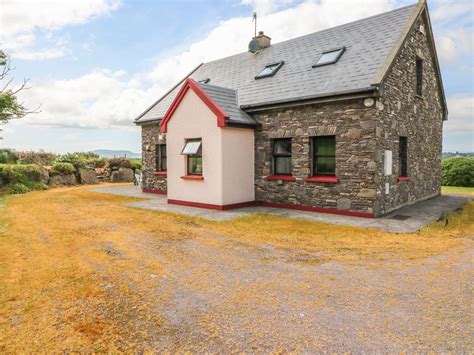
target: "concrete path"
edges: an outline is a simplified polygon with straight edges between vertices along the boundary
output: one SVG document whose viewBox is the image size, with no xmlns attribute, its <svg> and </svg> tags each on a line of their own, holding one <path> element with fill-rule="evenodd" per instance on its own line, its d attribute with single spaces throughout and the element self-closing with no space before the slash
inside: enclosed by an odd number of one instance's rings
<svg viewBox="0 0 474 355">
<path fill-rule="evenodd" d="M 192 207 L 181 206 L 168 204 L 166 196 L 155 194 L 143 193 L 139 187 L 133 186 L 116 185 L 118 186 L 106 186 L 94 188 L 90 191 L 141 198 L 145 200 L 126 203 L 130 206 L 165 212 L 177 213 L 217 221 L 229 220 L 239 217 L 257 213 L 265 213 L 292 218 L 299 218 L 333 224 L 347 225 L 399 233 L 408 233 L 415 232 L 429 224 L 438 220 L 448 213 L 460 208 L 473 197 L 454 195 L 443 195 L 402 208 L 381 218 L 374 219 L 313 212 L 308 212 L 277 208 L 263 207 L 248 207 L 227 211 L 218 211 Z"/>
</svg>

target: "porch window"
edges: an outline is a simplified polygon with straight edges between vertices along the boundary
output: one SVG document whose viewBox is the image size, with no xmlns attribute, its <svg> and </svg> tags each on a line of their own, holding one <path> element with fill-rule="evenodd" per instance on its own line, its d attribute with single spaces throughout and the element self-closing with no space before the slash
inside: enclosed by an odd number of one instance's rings
<svg viewBox="0 0 474 355">
<path fill-rule="evenodd" d="M 187 175 L 202 175 L 202 139 L 191 139 L 187 140 L 182 152 L 183 155 L 186 155 L 187 163 Z"/>
<path fill-rule="evenodd" d="M 287 138 L 283 139 L 275 139 L 273 142 L 273 165 L 274 175 L 292 175 L 291 153 L 291 149 L 292 145 L 291 138 Z"/>
<path fill-rule="evenodd" d="M 166 148 L 166 144 L 156 144 L 155 147 L 156 168 L 156 172 L 165 172 L 167 169 L 167 163 Z"/>
<path fill-rule="evenodd" d="M 336 165 L 336 158 L 335 154 L 336 150 L 336 141 L 335 136 L 317 136 L 312 139 L 313 162 L 312 167 L 312 175 L 316 176 L 320 175 L 333 176 L 335 175 Z"/>
<path fill-rule="evenodd" d="M 402 177 L 407 177 L 408 175 L 408 171 L 407 167 L 408 163 L 408 154 L 407 137 L 399 137 L 399 176 Z"/>
</svg>

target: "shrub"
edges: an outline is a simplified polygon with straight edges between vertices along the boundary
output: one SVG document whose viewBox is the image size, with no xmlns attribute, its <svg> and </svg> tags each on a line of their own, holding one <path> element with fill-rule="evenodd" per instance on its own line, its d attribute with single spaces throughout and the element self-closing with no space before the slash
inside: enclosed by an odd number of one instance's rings
<svg viewBox="0 0 474 355">
<path fill-rule="evenodd" d="M 450 158 L 442 161 L 442 185 L 447 186 L 455 186 L 470 187 L 474 187 L 474 159 L 465 157 L 457 157 L 453 158 Z"/>
<path fill-rule="evenodd" d="M 0 164 L 0 184 L 11 184 L 20 183 L 24 184 L 35 181 L 40 181 L 40 166 L 33 164 Z"/>
<path fill-rule="evenodd" d="M 69 153 L 62 155 L 56 159 L 54 163 L 68 163 L 73 165 L 76 170 L 80 168 L 88 167 L 93 168 L 98 168 L 103 167 L 107 164 L 107 160 L 92 152 L 77 152 L 73 153 Z"/>
<path fill-rule="evenodd" d="M 31 191 L 25 184 L 19 183 L 14 183 L 9 186 L 9 189 L 12 194 L 22 194 L 27 193 Z"/>
<path fill-rule="evenodd" d="M 142 161 L 138 159 L 132 159 L 134 160 L 130 160 L 131 166 L 131 168 L 134 170 L 138 170 L 136 169 L 141 170 L 142 168 Z"/>
<path fill-rule="evenodd" d="M 28 184 L 28 187 L 32 190 L 48 190 L 49 186 L 41 182 L 32 182 Z"/>
<path fill-rule="evenodd" d="M 130 160 L 129 160 L 125 158 L 113 158 L 108 160 L 108 167 L 112 169 L 123 168 L 132 168 L 132 164 L 131 164 Z"/>
<path fill-rule="evenodd" d="M 18 159 L 20 163 L 25 164 L 35 164 L 43 166 L 47 166 L 52 165 L 54 160 L 58 158 L 58 155 L 42 151 L 37 152 L 29 151 L 25 151 L 23 152 L 18 152 Z"/>
<path fill-rule="evenodd" d="M 0 164 L 13 164 L 17 163 L 18 159 L 18 155 L 12 150 L 6 149 L 0 149 Z"/>
<path fill-rule="evenodd" d="M 69 163 L 65 163 L 57 162 L 59 163 L 55 163 L 52 167 L 53 171 L 62 174 L 71 174 L 75 172 L 75 168 L 73 164 Z"/>
</svg>

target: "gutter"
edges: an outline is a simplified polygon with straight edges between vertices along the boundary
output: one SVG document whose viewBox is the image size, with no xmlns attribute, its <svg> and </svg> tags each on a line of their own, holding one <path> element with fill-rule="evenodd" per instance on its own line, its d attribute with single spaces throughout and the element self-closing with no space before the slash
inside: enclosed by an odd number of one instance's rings
<svg viewBox="0 0 474 355">
<path fill-rule="evenodd" d="M 308 105 L 318 103 L 337 101 L 379 96 L 379 86 L 371 86 L 360 89 L 328 93 L 305 97 L 301 97 L 284 100 L 272 101 L 254 105 L 246 105 L 239 107 L 246 112 L 254 112 L 292 106 L 292 107 L 297 106 Z"/>
</svg>

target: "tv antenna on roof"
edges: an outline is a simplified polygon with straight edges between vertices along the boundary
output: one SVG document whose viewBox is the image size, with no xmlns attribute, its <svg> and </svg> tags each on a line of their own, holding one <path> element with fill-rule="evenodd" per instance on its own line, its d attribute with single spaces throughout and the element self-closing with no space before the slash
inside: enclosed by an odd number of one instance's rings
<svg viewBox="0 0 474 355">
<path fill-rule="evenodd" d="M 252 22 L 255 22 L 254 33 L 254 37 L 258 36 L 257 35 L 257 13 L 255 12 L 253 12 L 253 17 Z"/>
</svg>

